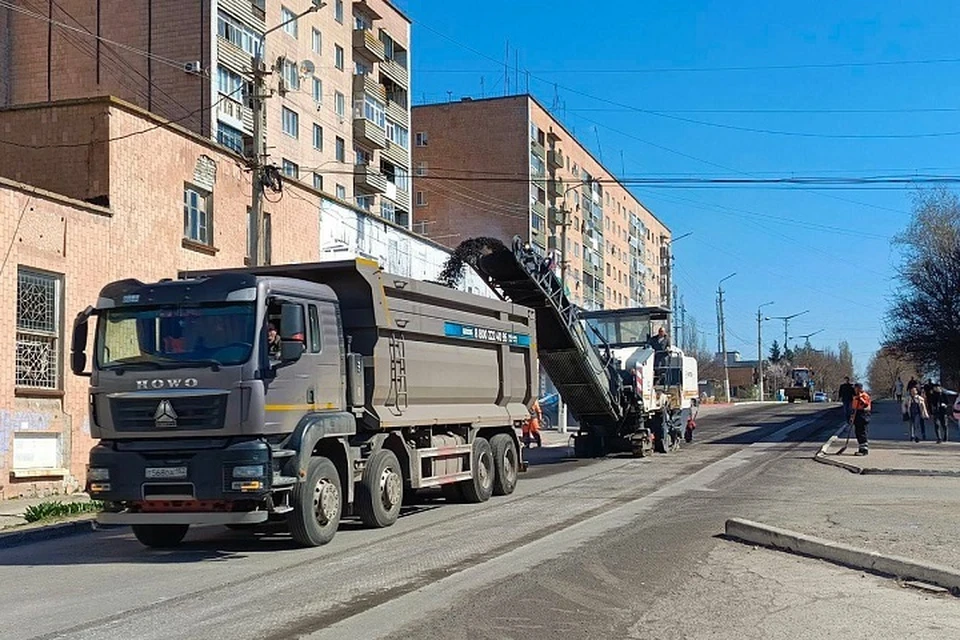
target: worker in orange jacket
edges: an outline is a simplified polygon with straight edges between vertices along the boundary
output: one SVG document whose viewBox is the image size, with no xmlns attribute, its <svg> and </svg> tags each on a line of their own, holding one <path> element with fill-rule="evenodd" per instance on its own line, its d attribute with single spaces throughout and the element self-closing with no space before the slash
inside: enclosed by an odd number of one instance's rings
<svg viewBox="0 0 960 640">
<path fill-rule="evenodd" d="M 870 396 L 863 388 L 862 383 L 857 383 L 854 387 L 855 393 L 852 402 L 852 406 L 853 412 L 850 419 L 855 428 L 855 432 L 858 444 L 858 450 L 855 455 L 865 456 L 868 455 L 868 428 L 871 417 L 872 403 Z"/>
<path fill-rule="evenodd" d="M 529 447 L 531 443 L 531 439 L 536 442 L 538 447 L 542 447 L 542 441 L 540 433 L 540 424 L 542 420 L 542 412 L 538 402 L 536 399 L 530 409 L 531 415 L 523 424 L 522 431 L 524 446 Z"/>
</svg>

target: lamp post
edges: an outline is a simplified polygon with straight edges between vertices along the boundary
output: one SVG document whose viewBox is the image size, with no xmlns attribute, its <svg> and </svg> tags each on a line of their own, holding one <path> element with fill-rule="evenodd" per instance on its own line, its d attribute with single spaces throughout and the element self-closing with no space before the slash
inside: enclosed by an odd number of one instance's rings
<svg viewBox="0 0 960 640">
<path fill-rule="evenodd" d="M 762 347 L 762 323 L 763 317 L 761 312 L 762 308 L 774 304 L 771 300 L 770 302 L 764 303 L 758 306 L 757 315 L 758 339 L 758 369 L 759 373 L 758 400 L 762 402 L 764 398 L 763 356 Z"/>
<path fill-rule="evenodd" d="M 799 316 L 809 313 L 809 310 L 804 310 L 804 311 L 787 316 L 773 317 L 768 318 L 774 320 L 782 320 L 784 323 L 784 351 L 786 351 L 788 347 L 788 327 L 789 321 Z"/>
<path fill-rule="evenodd" d="M 727 280 L 735 276 L 735 272 L 723 278 L 718 283 L 718 306 L 720 329 L 721 352 L 724 368 L 724 388 L 726 401 L 730 403 L 731 399 L 729 376 L 729 370 L 725 336 L 725 324 L 723 308 L 724 294 L 722 283 Z"/>
</svg>

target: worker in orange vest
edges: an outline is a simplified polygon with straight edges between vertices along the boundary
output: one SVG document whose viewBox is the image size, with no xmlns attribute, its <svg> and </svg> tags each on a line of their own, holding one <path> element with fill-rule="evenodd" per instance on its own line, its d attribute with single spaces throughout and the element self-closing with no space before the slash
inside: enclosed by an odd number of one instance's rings
<svg viewBox="0 0 960 640">
<path fill-rule="evenodd" d="M 522 430 L 523 443 L 526 447 L 530 447 L 531 439 L 536 442 L 538 447 L 542 447 L 542 441 L 540 433 L 540 425 L 542 418 L 542 412 L 537 399 L 530 408 L 531 416 L 523 423 Z"/>
<path fill-rule="evenodd" d="M 868 428 L 871 417 L 872 403 L 870 396 L 863 388 L 861 382 L 854 385 L 854 396 L 852 402 L 852 408 L 853 412 L 850 419 L 855 428 L 855 432 L 858 444 L 858 450 L 855 455 L 865 456 L 868 455 Z"/>
</svg>

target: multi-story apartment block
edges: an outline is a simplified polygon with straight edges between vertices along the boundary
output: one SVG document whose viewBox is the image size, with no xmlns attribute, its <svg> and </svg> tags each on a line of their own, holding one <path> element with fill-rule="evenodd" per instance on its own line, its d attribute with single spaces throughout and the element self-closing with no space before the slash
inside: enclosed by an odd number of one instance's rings
<svg viewBox="0 0 960 640">
<path fill-rule="evenodd" d="M 388 0 L 328 0 L 320 9 L 292 20 L 312 6 L 314 0 L 123 0 L 59 0 L 49 5 L 27 0 L 11 0 L 16 9 L 0 7 L 0 32 L 10 45 L 0 48 L 0 107 L 112 94 L 171 120 L 242 154 L 252 152 L 253 117 L 250 103 L 252 58 L 260 52 L 270 73 L 264 123 L 270 162 L 281 168 L 284 174 L 406 227 L 410 226 L 410 20 Z"/>
<path fill-rule="evenodd" d="M 554 252 L 558 262 L 565 262 L 564 283 L 573 302 L 589 310 L 632 306 L 667 305 L 670 300 L 669 258 L 670 231 L 628 189 L 531 95 L 516 96 L 418 106 L 413 109 L 414 161 L 414 229 L 450 247 L 470 237 L 487 236 L 507 241 L 518 234 L 543 252 Z"/>
</svg>

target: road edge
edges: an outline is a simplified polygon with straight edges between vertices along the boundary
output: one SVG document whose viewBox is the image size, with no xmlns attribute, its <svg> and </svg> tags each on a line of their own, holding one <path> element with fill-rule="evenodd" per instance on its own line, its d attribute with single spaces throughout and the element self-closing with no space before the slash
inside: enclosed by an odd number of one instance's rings
<svg viewBox="0 0 960 640">
<path fill-rule="evenodd" d="M 819 559 L 885 576 L 890 576 L 904 580 L 916 580 L 943 587 L 956 596 L 960 596 L 960 571 L 946 566 L 931 564 L 859 548 L 796 532 L 739 518 L 731 518 L 725 522 L 725 535 L 729 539 Z"/>
<path fill-rule="evenodd" d="M 82 533 L 95 531 L 96 527 L 94 514 L 73 520 L 44 525 L 32 526 L 14 527 L 15 530 L 7 532 L 0 531 L 0 549 L 6 549 L 32 543 L 66 537 Z"/>
<path fill-rule="evenodd" d="M 843 469 L 857 475 L 884 475 L 918 477 L 960 477 L 960 470 L 905 469 L 870 467 L 862 466 L 836 459 L 835 455 L 827 454 L 828 449 L 840 438 L 840 434 L 845 431 L 847 425 L 841 425 L 837 432 L 831 436 L 820 448 L 813 457 L 815 462 Z"/>
</svg>

